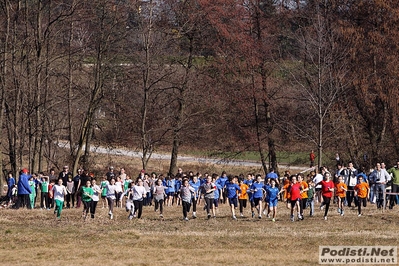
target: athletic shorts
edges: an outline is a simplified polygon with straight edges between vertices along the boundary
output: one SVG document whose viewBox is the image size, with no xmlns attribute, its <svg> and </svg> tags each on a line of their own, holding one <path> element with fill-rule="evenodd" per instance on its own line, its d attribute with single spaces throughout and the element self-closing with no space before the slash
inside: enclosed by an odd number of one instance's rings
<svg viewBox="0 0 399 266">
<path fill-rule="evenodd" d="M 277 207 L 278 199 L 277 198 L 273 200 L 270 200 L 268 201 L 269 207 Z"/>
<path fill-rule="evenodd" d="M 231 205 L 235 205 L 233 206 L 236 207 L 238 206 L 237 202 L 237 198 L 228 198 L 229 203 L 230 207 Z"/>
<path fill-rule="evenodd" d="M 301 199 L 299 198 L 295 200 L 290 200 L 291 206 L 292 208 L 295 207 L 296 202 L 300 202 Z"/>
<path fill-rule="evenodd" d="M 168 191 L 167 196 L 172 197 L 174 196 L 175 192 L 169 192 Z"/>
<path fill-rule="evenodd" d="M 253 199 L 249 201 L 250 203 L 251 208 L 254 208 L 255 207 L 255 203 L 254 203 Z"/>
<path fill-rule="evenodd" d="M 254 198 L 253 202 L 254 200 L 254 206 L 258 206 L 260 204 L 258 203 L 262 201 L 262 198 Z"/>
<path fill-rule="evenodd" d="M 218 205 L 219 199 L 213 199 L 213 203 L 216 208 L 218 207 Z"/>
</svg>

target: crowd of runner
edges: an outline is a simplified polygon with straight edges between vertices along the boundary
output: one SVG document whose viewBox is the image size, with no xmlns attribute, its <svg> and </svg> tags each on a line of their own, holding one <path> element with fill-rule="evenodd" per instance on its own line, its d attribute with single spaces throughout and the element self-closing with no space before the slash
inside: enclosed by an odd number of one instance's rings
<svg viewBox="0 0 399 266">
<path fill-rule="evenodd" d="M 327 221 L 330 204 L 336 204 L 338 214 L 344 217 L 346 208 L 357 208 L 358 216 L 362 216 L 367 203 L 376 205 L 376 208 L 382 208 L 388 201 L 390 210 L 398 203 L 399 185 L 399 159 L 396 166 L 386 169 L 385 163 L 377 163 L 375 167 L 366 173 L 364 169 L 356 170 L 351 162 L 346 166 L 339 162 L 334 172 L 324 167 L 308 173 L 291 174 L 287 171 L 280 177 L 273 169 L 265 176 L 250 173 L 246 175 L 229 175 L 225 172 L 216 174 L 185 172 L 179 167 L 177 175 L 166 175 L 142 171 L 132 179 L 122 166 L 117 173 L 113 167 L 99 180 L 91 173 L 80 168 L 77 175 L 73 176 L 66 165 L 57 176 L 52 168 L 47 176 L 43 173 L 30 174 L 26 168 L 21 171 L 17 183 L 11 172 L 8 175 L 7 207 L 49 210 L 53 210 L 56 218 L 60 219 L 63 208 L 83 208 L 82 216 L 84 220 L 88 217 L 95 218 L 97 205 L 101 204 L 103 208 L 108 208 L 109 219 L 113 219 L 115 208 L 125 208 L 128 213 L 127 219 L 142 218 L 143 206 L 153 206 L 155 212 L 159 212 L 159 217 L 163 219 L 165 206 L 181 206 L 184 221 L 197 218 L 197 206 L 201 205 L 206 212 L 205 219 L 216 218 L 218 204 L 228 204 L 232 219 L 237 220 L 237 216 L 244 217 L 245 209 L 250 209 L 250 215 L 255 219 L 269 218 L 276 222 L 278 201 L 283 202 L 290 210 L 290 221 L 303 220 L 305 216 L 304 210 L 308 209 L 310 217 L 314 215 L 316 202 L 324 213 L 323 217 Z M 384 197 L 386 191 L 390 192 L 388 197 Z M 35 205 L 39 197 L 39 205 Z"/>
</svg>

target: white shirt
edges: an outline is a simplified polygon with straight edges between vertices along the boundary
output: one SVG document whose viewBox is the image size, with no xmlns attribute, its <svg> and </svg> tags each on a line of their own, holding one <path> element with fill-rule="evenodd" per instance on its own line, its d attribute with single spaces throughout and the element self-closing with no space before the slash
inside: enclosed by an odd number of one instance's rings
<svg viewBox="0 0 399 266">
<path fill-rule="evenodd" d="M 386 170 L 381 168 L 379 172 L 376 168 L 373 173 L 374 181 L 378 184 L 385 183 L 391 180 L 391 178 L 387 171 Z"/>
<path fill-rule="evenodd" d="M 52 189 L 53 191 L 53 196 L 54 200 L 64 201 L 64 197 L 67 193 L 65 186 L 56 184 L 57 185 L 54 185 Z"/>
<path fill-rule="evenodd" d="M 94 192 L 94 194 L 92 196 L 92 200 L 95 201 L 99 201 L 99 194 L 100 193 L 96 192 L 101 190 L 100 188 L 96 183 L 96 185 L 92 187 Z"/>
<path fill-rule="evenodd" d="M 134 185 L 133 188 L 133 200 L 142 200 L 143 198 L 143 194 L 144 196 L 147 192 L 144 186 L 140 186 Z"/>
<path fill-rule="evenodd" d="M 322 181 L 323 181 L 323 176 L 322 174 L 318 174 L 314 177 L 313 182 L 317 185 L 316 188 L 320 188 L 322 187 L 321 184 L 317 184 Z"/>
<path fill-rule="evenodd" d="M 123 191 L 122 184 L 122 182 L 120 181 L 116 181 L 118 182 L 115 182 L 116 187 L 117 187 L 115 191 L 118 193 Z"/>
<path fill-rule="evenodd" d="M 107 187 L 107 197 L 111 199 L 116 199 L 115 195 L 116 189 L 117 191 L 117 186 L 114 184 L 115 185 L 107 184 L 106 189 Z"/>
</svg>

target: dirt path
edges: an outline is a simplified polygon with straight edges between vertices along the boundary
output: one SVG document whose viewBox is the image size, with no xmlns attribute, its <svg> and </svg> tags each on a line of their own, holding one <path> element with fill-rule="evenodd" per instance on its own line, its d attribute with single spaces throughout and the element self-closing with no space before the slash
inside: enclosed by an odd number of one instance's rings
<svg viewBox="0 0 399 266">
<path fill-rule="evenodd" d="M 190 163 L 210 164 L 231 166 L 248 167 L 257 167 L 261 168 L 262 166 L 260 162 L 241 160 L 228 159 L 218 158 L 208 158 L 188 156 L 178 156 L 178 161 Z M 136 158 L 142 158 L 143 154 L 140 152 L 135 151 L 124 148 L 117 148 L 109 147 L 98 146 L 94 147 L 91 147 L 90 151 L 92 152 L 105 154 L 112 155 L 118 155 L 131 157 Z M 309 167 L 303 166 L 296 166 L 292 165 L 280 164 L 279 167 L 282 170 L 287 169 L 304 172 L 311 170 Z M 159 160 L 171 160 L 171 154 L 153 153 L 150 159 Z M 68 148 L 69 146 L 67 142 L 59 142 L 59 147 Z"/>
</svg>

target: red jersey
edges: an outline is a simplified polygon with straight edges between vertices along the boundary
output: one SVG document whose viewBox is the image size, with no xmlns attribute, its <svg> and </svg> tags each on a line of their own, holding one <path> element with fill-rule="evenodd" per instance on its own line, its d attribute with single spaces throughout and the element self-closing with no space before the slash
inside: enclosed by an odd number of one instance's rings
<svg viewBox="0 0 399 266">
<path fill-rule="evenodd" d="M 291 198 L 290 197 L 291 201 L 293 201 L 299 199 L 301 199 L 301 195 L 299 194 L 301 194 L 300 189 L 301 191 L 301 184 L 299 183 L 295 183 L 297 184 L 291 184 L 290 190 Z"/>
<path fill-rule="evenodd" d="M 322 194 L 323 196 L 331 198 L 333 195 L 332 191 L 328 190 L 335 187 L 334 183 L 331 180 L 327 182 L 323 180 L 323 181 L 320 182 L 320 183 L 322 187 Z"/>
</svg>

